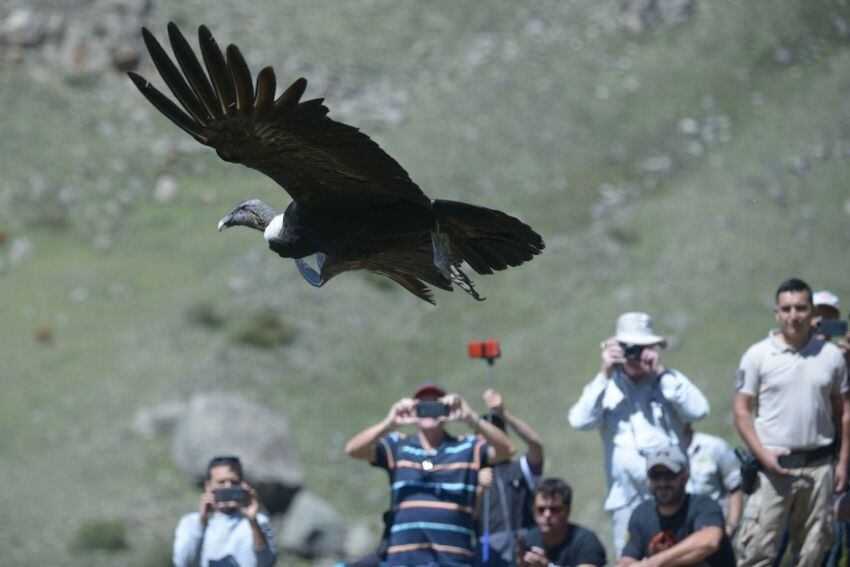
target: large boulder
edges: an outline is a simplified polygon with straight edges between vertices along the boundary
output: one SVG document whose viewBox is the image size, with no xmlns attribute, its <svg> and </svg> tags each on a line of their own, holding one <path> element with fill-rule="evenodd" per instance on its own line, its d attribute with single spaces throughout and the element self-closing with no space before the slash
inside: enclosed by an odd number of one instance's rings
<svg viewBox="0 0 850 567">
<path fill-rule="evenodd" d="M 0 60 L 22 60 L 44 64 L 61 70 L 70 77 L 109 70 L 124 71 L 134 69 L 140 62 L 143 51 L 139 28 L 155 20 L 153 0 L 67 0 L 49 3 L 24 0 L 4 0 L 0 5 Z"/>
<path fill-rule="evenodd" d="M 278 536 L 278 542 L 281 548 L 307 558 L 339 558 L 344 555 L 346 539 L 346 527 L 342 519 L 331 505 L 305 489 L 296 496 L 281 525 Z"/>
<path fill-rule="evenodd" d="M 272 514 L 286 511 L 293 497 L 301 487 L 303 476 L 293 454 L 287 422 L 284 417 L 268 409 L 248 402 L 239 396 L 231 394 L 200 394 L 191 399 L 184 415 L 177 424 L 173 438 L 172 455 L 175 465 L 195 483 L 202 484 L 205 477 L 207 464 L 212 457 L 220 455 L 238 455 L 242 462 L 246 480 L 258 490 L 262 503 Z"/>
</svg>

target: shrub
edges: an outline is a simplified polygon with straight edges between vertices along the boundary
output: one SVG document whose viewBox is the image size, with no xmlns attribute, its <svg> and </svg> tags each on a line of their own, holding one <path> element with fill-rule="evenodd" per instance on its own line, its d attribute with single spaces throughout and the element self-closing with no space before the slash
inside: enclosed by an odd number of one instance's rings
<svg viewBox="0 0 850 567">
<path fill-rule="evenodd" d="M 225 322 L 225 318 L 213 303 L 206 301 L 195 303 L 187 311 L 187 317 L 190 322 L 199 326 L 211 329 L 215 329 L 221 327 Z"/>
<path fill-rule="evenodd" d="M 259 348 L 267 349 L 290 344 L 296 339 L 296 330 L 284 321 L 277 313 L 270 311 L 260 311 L 244 319 L 241 323 L 231 334 L 231 339 L 239 343 Z"/>
<path fill-rule="evenodd" d="M 74 540 L 74 548 L 79 551 L 98 551 L 119 552 L 129 549 L 126 526 L 122 520 L 90 520 L 82 523 L 77 530 Z"/>
</svg>

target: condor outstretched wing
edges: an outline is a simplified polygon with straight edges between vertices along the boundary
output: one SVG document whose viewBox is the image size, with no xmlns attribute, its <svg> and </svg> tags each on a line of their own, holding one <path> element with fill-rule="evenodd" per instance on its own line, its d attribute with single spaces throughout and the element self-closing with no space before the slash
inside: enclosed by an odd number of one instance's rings
<svg viewBox="0 0 850 567">
<path fill-rule="evenodd" d="M 170 41 L 179 69 L 150 32 L 142 28 L 143 38 L 157 69 L 182 109 L 136 73 L 129 73 L 130 78 L 146 98 L 164 115 L 200 142 L 215 149 L 222 159 L 247 166 L 266 174 L 280 184 L 300 206 L 307 208 L 342 206 L 351 201 L 381 202 L 406 201 L 429 207 L 430 202 L 404 169 L 372 140 L 356 128 L 330 119 L 322 98 L 299 102 L 308 82 L 300 77 L 275 101 L 276 78 L 272 67 L 266 67 L 259 72 L 254 89 L 250 70 L 238 48 L 231 44 L 226 48 L 226 59 L 206 26 L 199 27 L 199 43 L 204 63 L 203 67 L 176 25 L 169 22 L 168 29 Z"/>
<path fill-rule="evenodd" d="M 421 299 L 432 304 L 436 304 L 432 294 L 426 283 L 447 291 L 452 291 L 452 284 L 438 270 L 433 261 L 433 252 L 430 239 L 426 236 L 414 247 L 404 251 L 395 251 L 378 254 L 371 257 L 354 260 L 347 260 L 328 255 L 321 268 L 321 277 L 324 282 L 341 273 L 354 270 L 365 270 L 388 277 Z"/>
</svg>

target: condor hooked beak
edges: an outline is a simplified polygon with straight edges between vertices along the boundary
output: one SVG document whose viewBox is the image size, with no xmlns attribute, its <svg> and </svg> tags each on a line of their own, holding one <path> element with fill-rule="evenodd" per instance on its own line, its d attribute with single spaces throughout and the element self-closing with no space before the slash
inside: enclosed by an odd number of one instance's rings
<svg viewBox="0 0 850 567">
<path fill-rule="evenodd" d="M 226 228 L 233 226 L 232 222 L 234 219 L 233 213 L 231 213 L 221 219 L 218 223 L 218 230 L 221 231 Z"/>
</svg>

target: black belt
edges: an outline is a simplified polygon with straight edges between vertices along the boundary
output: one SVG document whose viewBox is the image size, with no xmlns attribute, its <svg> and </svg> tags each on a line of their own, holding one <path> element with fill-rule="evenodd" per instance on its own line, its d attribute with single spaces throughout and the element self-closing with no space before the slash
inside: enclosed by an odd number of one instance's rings
<svg viewBox="0 0 850 567">
<path fill-rule="evenodd" d="M 778 456 L 778 464 L 784 468 L 800 468 L 805 467 L 814 462 L 833 455 L 834 453 L 834 447 L 832 444 L 825 446 L 810 450 L 793 451 L 786 455 Z"/>
</svg>

